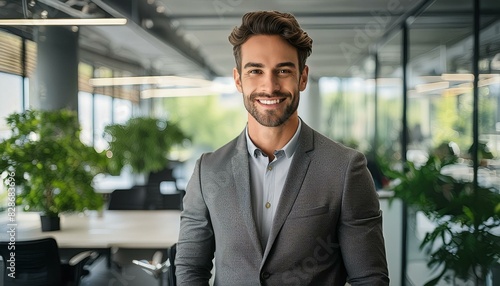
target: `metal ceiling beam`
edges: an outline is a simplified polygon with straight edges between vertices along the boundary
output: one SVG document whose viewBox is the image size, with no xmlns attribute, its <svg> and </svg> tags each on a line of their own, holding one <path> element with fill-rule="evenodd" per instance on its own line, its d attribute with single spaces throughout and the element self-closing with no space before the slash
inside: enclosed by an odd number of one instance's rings
<svg viewBox="0 0 500 286">
<path fill-rule="evenodd" d="M 200 67 L 200 68 L 209 79 L 220 75 L 206 63 L 205 59 L 201 54 L 199 50 L 194 47 L 182 37 L 180 33 L 178 33 L 168 16 L 163 13 L 158 13 L 155 6 L 147 3 L 147 1 L 131 0 L 101 0 L 106 4 L 131 20 L 141 27 L 145 33 L 149 33 L 165 43 Z M 150 25 L 149 29 L 146 23 Z"/>
</svg>

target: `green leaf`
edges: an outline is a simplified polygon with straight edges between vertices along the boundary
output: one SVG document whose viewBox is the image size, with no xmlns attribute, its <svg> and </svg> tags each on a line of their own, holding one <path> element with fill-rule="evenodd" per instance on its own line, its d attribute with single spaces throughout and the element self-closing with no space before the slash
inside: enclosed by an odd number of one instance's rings
<svg viewBox="0 0 500 286">
<path fill-rule="evenodd" d="M 147 173 L 161 170 L 167 166 L 169 161 L 168 156 L 170 151 L 176 144 L 180 144 L 189 138 L 181 129 L 177 123 L 150 117 L 137 117 L 129 119 L 125 124 L 114 124 L 106 126 L 104 132 L 104 138 L 109 142 L 109 148 L 108 152 L 111 156 L 110 168 L 112 172 L 118 174 L 125 165 L 130 165 L 135 173 Z"/>
<path fill-rule="evenodd" d="M 86 209 L 96 209 L 102 205 L 102 196 L 94 192 L 91 186 L 92 179 L 97 173 L 106 172 L 108 161 L 103 153 L 97 153 L 94 149 L 82 143 L 79 138 L 80 128 L 76 112 L 69 110 L 64 109 L 51 111 L 28 110 L 22 113 L 14 113 L 8 116 L 6 121 L 11 131 L 11 136 L 0 142 L 0 168 L 15 173 L 16 186 L 21 189 L 15 203 L 25 206 L 26 210 L 39 211 L 52 215 L 66 211 L 82 211 Z"/>
</svg>

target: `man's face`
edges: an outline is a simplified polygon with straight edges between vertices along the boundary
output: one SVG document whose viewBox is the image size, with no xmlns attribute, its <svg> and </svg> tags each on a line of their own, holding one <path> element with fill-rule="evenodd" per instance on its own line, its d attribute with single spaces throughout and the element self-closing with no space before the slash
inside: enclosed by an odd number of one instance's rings
<svg viewBox="0 0 500 286">
<path fill-rule="evenodd" d="M 307 83 L 308 67 L 306 66 L 301 74 L 299 72 L 297 50 L 287 42 L 276 35 L 256 35 L 250 37 L 241 47 L 241 75 L 236 68 L 233 71 L 233 76 L 238 90 L 242 93 L 245 107 L 250 115 L 249 120 L 254 119 L 263 126 L 272 127 L 280 126 L 289 119 L 292 115 L 296 115 L 299 102 L 299 93 L 305 89 Z"/>
</svg>

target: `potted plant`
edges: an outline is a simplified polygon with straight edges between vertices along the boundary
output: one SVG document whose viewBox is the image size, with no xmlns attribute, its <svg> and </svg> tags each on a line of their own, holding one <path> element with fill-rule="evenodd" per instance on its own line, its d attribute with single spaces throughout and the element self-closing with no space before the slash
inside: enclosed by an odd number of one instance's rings
<svg viewBox="0 0 500 286">
<path fill-rule="evenodd" d="M 485 142 L 478 142 L 478 146 L 477 150 L 478 158 L 479 165 L 485 167 L 488 165 L 488 160 L 493 159 L 494 157 L 492 153 L 489 149 L 489 148 Z M 467 154 L 470 158 L 471 154 L 472 156 L 474 144 L 472 144 L 468 150 Z"/>
<path fill-rule="evenodd" d="M 110 157 L 110 172 L 113 174 L 118 174 L 124 166 L 130 166 L 133 173 L 147 177 L 150 172 L 154 172 L 162 170 L 168 166 L 169 162 L 168 156 L 174 145 L 182 143 L 189 138 L 181 129 L 177 123 L 162 119 L 144 116 L 131 118 L 124 124 L 112 124 L 105 127 L 104 136 L 109 144 L 108 157 Z M 141 182 L 138 184 L 145 184 Z"/>
<path fill-rule="evenodd" d="M 439 273 L 424 285 L 436 285 L 442 278 L 449 281 L 457 278 L 466 281 L 470 280 L 475 281 L 476 285 L 485 285 L 486 275 L 500 259 L 500 238 L 491 231 L 500 226 L 500 192 L 492 187 L 486 186 L 475 186 L 472 182 L 447 175 L 443 171 L 446 167 L 456 163 L 458 158 L 453 152 L 445 150 L 441 146 L 436 152 L 429 156 L 427 162 L 417 167 L 413 162 L 407 162 L 402 170 L 384 169 L 385 175 L 392 179 L 391 190 L 395 192 L 393 198 L 398 198 L 407 203 L 408 207 L 416 211 L 420 211 L 436 226 L 434 230 L 427 232 L 420 246 L 429 255 L 428 266 L 434 269 L 440 269 Z"/>
<path fill-rule="evenodd" d="M 11 174 L 17 188 L 17 194 L 16 203 L 23 206 L 25 211 L 37 211 L 41 214 L 43 231 L 59 229 L 59 214 L 63 212 L 69 212 L 100 209 L 103 205 L 102 196 L 94 192 L 91 183 L 94 176 L 106 169 L 107 159 L 103 153 L 97 153 L 94 148 L 83 144 L 79 138 L 80 129 L 77 114 L 73 111 L 63 109 L 52 111 L 28 110 L 21 113 L 14 113 L 8 116 L 6 120 L 11 132 L 11 136 L 0 142 L 0 169 Z M 52 228 L 45 225 L 45 221 L 52 221 Z"/>
</svg>

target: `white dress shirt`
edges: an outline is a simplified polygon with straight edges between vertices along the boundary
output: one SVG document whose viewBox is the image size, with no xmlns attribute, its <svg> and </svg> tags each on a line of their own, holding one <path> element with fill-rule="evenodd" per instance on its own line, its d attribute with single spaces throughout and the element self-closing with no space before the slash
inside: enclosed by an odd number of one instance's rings
<svg viewBox="0 0 500 286">
<path fill-rule="evenodd" d="M 250 168 L 250 182 L 251 186 L 253 211 L 256 219 L 257 228 L 258 228 L 263 249 L 265 249 L 271 228 L 273 219 L 277 209 L 279 200 L 282 192 L 293 156 L 296 149 L 301 126 L 301 119 L 299 123 L 297 130 L 294 135 L 290 140 L 282 149 L 274 151 L 275 158 L 270 163 L 268 156 L 261 151 L 251 140 L 248 133 L 248 127 L 246 130 L 247 148 L 248 148 Z"/>
</svg>

